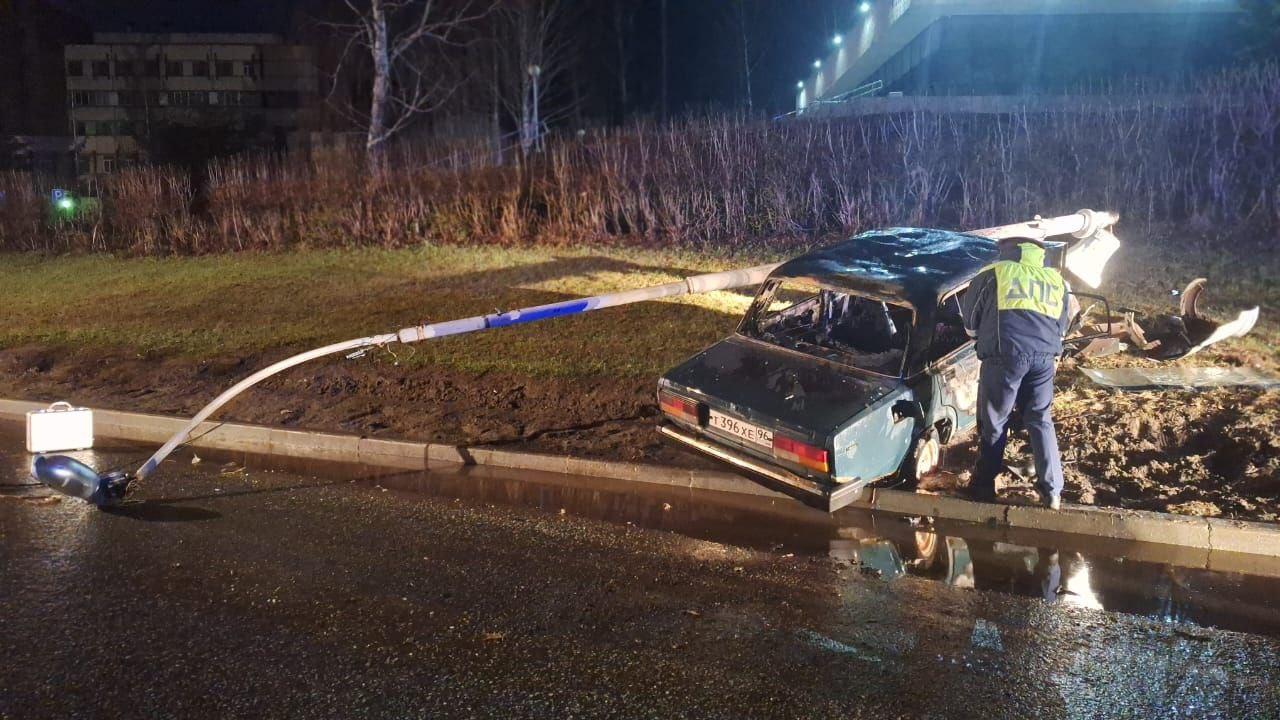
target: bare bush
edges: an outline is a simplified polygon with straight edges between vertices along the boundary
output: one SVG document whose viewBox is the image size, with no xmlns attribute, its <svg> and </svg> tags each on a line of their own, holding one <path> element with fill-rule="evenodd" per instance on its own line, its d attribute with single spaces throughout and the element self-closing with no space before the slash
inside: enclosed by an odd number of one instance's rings
<svg viewBox="0 0 1280 720">
<path fill-rule="evenodd" d="M 388 148 L 388 173 L 368 174 L 357 149 L 317 152 L 309 161 L 243 157 L 211 164 L 202 203 L 181 175 L 159 167 L 123 171 L 101 181 L 102 213 L 78 223 L 51 224 L 42 205 L 48 189 L 37 179 L 13 174 L 0 176 L 6 198 L 0 212 L 0 248 L 20 250 L 105 250 L 152 254 L 367 245 L 398 246 L 426 241 L 511 243 L 622 240 L 734 248 L 760 241 L 774 243 L 890 225 L 973 227 L 1093 206 L 1120 210 L 1131 228 L 1148 229 L 1178 224 L 1199 230 L 1218 228 L 1273 239 L 1280 221 L 1280 68 L 1270 64 L 1207 79 L 1192 96 L 1172 96 L 1155 89 L 1114 93 L 1112 103 L 1076 109 L 996 115 L 907 113 L 838 120 L 797 120 L 769 123 L 739 118 L 694 119 L 664 126 L 648 124 L 552 138 L 546 150 L 520 166 L 499 166 L 484 142 L 442 144 L 407 140 Z"/>
</svg>

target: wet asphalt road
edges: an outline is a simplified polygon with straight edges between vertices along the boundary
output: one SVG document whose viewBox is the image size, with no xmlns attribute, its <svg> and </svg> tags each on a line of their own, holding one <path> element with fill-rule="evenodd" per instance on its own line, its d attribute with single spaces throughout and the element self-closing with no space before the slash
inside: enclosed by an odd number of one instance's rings
<svg viewBox="0 0 1280 720">
<path fill-rule="evenodd" d="M 1015 558 L 1000 586 L 1029 585 L 1028 597 L 987 589 L 950 563 L 946 582 L 894 572 L 875 534 L 849 527 L 823 552 L 811 551 L 802 519 L 769 522 L 751 510 L 705 507 L 689 495 L 631 497 L 590 487 L 569 492 L 507 479 L 405 476 L 369 479 L 366 474 L 268 472 L 209 459 L 193 467 L 185 454 L 142 491 L 142 501 L 108 513 L 28 487 L 19 437 L 0 426 L 0 718 L 91 717 L 934 717 L 1015 718 L 1280 717 L 1280 639 L 1176 621 L 1163 609 L 1155 617 L 1091 609 L 1078 592 L 1039 597 L 1037 581 L 1084 562 L 1077 554 L 1014 551 L 993 544 L 988 555 Z M 1275 608 L 1264 601 L 1231 616 L 1229 624 L 1276 628 Z M 489 491 L 459 499 L 447 495 L 477 483 Z M 1130 582 L 1144 583 L 1142 565 L 1118 571 Z M 99 467 L 117 464 L 121 453 L 98 452 Z"/>
</svg>

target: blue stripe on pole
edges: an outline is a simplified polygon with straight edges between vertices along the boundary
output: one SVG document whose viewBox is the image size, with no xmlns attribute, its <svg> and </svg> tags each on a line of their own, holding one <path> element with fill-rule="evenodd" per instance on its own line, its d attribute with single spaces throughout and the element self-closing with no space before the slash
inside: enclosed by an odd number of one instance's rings
<svg viewBox="0 0 1280 720">
<path fill-rule="evenodd" d="M 487 316 L 486 321 L 489 328 L 503 327 L 531 322 L 584 312 L 589 309 L 591 304 L 590 299 L 583 299 L 493 315 Z"/>
</svg>

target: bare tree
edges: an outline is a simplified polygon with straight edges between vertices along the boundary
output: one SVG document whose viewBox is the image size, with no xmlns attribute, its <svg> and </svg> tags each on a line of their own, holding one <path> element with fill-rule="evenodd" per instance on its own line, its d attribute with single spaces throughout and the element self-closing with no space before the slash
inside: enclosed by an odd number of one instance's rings
<svg viewBox="0 0 1280 720">
<path fill-rule="evenodd" d="M 462 82 L 460 75 L 450 64 L 445 48 L 459 46 L 463 29 L 489 11 L 472 0 L 449 2 L 445 0 L 342 0 L 354 17 L 352 22 L 324 24 L 345 38 L 334 73 L 337 78 L 358 55 L 367 53 L 373 80 L 367 112 L 351 103 L 335 102 L 332 90 L 329 95 L 330 104 L 365 131 L 365 150 L 371 168 L 382 169 L 385 165 L 386 142 L 421 116 L 440 106 Z"/>
<path fill-rule="evenodd" d="M 742 64 L 743 82 L 746 106 L 748 113 L 754 112 L 752 73 L 754 68 L 759 59 L 758 56 L 753 56 L 751 39 L 749 28 L 748 11 L 746 7 L 748 0 L 736 0 L 735 5 L 737 28 L 739 32 L 742 55 Z"/>
<path fill-rule="evenodd" d="M 637 9 L 634 0 L 612 0 L 612 26 L 616 50 L 616 65 L 620 110 L 620 116 L 625 119 L 630 106 L 630 96 L 628 80 L 628 72 L 634 50 L 630 41 L 633 34 Z"/>
<path fill-rule="evenodd" d="M 501 107 L 517 121 L 521 150 L 526 154 L 541 144 L 542 128 L 547 124 L 563 117 L 574 109 L 560 85 L 565 82 L 574 58 L 572 35 L 568 32 L 569 6 L 559 0 L 504 0 L 493 14 L 495 71 L 493 75 L 495 106 Z"/>
<path fill-rule="evenodd" d="M 661 81 L 660 114 L 661 119 L 666 120 L 668 111 L 668 35 L 667 0 L 660 0 L 660 25 L 661 47 Z"/>
</svg>

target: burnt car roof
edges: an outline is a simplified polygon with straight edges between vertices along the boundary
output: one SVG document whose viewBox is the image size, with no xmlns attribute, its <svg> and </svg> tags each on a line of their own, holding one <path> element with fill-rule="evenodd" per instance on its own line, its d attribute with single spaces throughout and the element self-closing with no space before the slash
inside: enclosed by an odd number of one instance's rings
<svg viewBox="0 0 1280 720">
<path fill-rule="evenodd" d="M 833 246 L 792 259 L 774 271 L 773 277 L 809 277 L 840 287 L 907 302 L 918 309 L 934 306 L 941 295 L 964 283 L 997 259 L 996 243 L 990 239 L 946 230 L 911 228 L 890 228 L 866 232 Z"/>
</svg>

